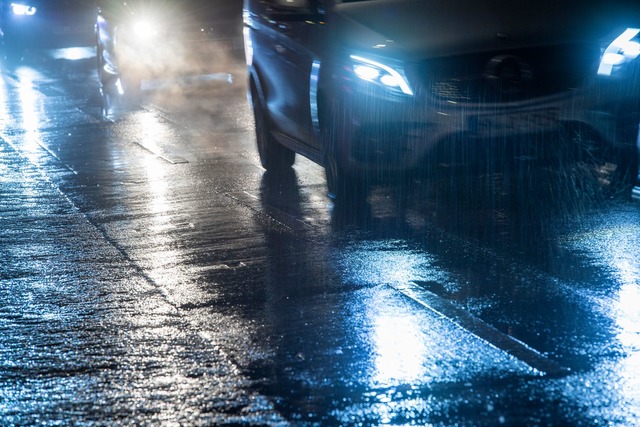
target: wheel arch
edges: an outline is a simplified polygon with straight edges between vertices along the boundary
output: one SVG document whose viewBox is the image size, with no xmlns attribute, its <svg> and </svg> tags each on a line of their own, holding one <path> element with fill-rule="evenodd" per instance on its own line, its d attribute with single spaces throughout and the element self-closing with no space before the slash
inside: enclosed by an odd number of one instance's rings
<svg viewBox="0 0 640 427">
<path fill-rule="evenodd" d="M 253 102 L 254 97 L 258 96 L 257 97 L 262 106 L 266 108 L 266 96 L 260 72 L 259 67 L 252 65 L 248 70 L 248 77 L 247 96 L 249 103 Z"/>
</svg>

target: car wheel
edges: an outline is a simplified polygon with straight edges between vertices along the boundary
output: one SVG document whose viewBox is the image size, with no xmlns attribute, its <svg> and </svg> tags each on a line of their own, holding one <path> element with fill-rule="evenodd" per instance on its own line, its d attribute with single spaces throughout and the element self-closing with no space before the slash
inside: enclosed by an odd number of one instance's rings
<svg viewBox="0 0 640 427">
<path fill-rule="evenodd" d="M 617 155 L 617 162 L 615 171 L 612 176 L 610 186 L 608 190 L 611 196 L 615 196 L 630 197 L 633 189 L 637 185 L 638 179 L 638 154 L 636 148 Z"/>
<path fill-rule="evenodd" d="M 612 197 L 629 196 L 634 185 L 637 176 L 638 160 L 635 149 L 630 146 L 629 150 L 618 149 L 606 145 L 593 130 L 581 128 L 575 128 L 570 131 L 571 148 L 574 154 L 573 161 L 574 179 L 576 183 L 582 181 L 582 189 L 587 191 L 596 196 Z"/>
<path fill-rule="evenodd" d="M 96 38 L 96 69 L 98 77 L 101 87 L 101 89 L 103 85 L 104 87 L 106 74 L 104 70 L 104 66 L 105 62 L 104 57 L 104 49 Z"/>
<path fill-rule="evenodd" d="M 277 171 L 283 168 L 290 168 L 293 164 L 295 160 L 295 152 L 276 141 L 271 132 L 271 126 L 269 118 L 255 90 L 252 93 L 252 105 L 254 114 L 256 137 L 257 146 L 260 160 L 263 168 L 269 171 Z"/>
<path fill-rule="evenodd" d="M 341 139 L 339 130 L 342 126 L 333 121 L 331 125 L 326 127 L 322 133 L 324 152 L 324 165 L 329 198 L 340 204 L 352 203 L 357 204 L 365 201 L 367 194 L 366 175 L 364 172 L 348 168 L 345 154 L 340 143 Z"/>
<path fill-rule="evenodd" d="M 96 45 L 96 63 L 97 71 L 100 87 L 100 93 L 102 104 L 102 115 L 105 117 L 111 117 L 118 106 L 120 97 L 116 82 L 117 82 L 117 76 L 106 72 L 105 67 L 104 50 L 98 41 Z"/>
<path fill-rule="evenodd" d="M 141 79 L 132 75 L 125 69 L 119 69 L 117 73 L 106 71 L 107 60 L 105 58 L 105 49 L 97 39 L 96 42 L 96 49 L 97 71 L 100 84 L 100 88 L 103 104 L 103 115 L 113 114 L 116 110 L 121 112 L 136 109 L 142 102 L 142 98 Z"/>
</svg>

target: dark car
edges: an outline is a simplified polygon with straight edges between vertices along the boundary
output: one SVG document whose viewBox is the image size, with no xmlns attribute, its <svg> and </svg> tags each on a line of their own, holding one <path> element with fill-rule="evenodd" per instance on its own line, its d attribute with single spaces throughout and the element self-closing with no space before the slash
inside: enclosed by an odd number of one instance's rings
<svg viewBox="0 0 640 427">
<path fill-rule="evenodd" d="M 340 197 L 359 195 L 368 183 L 394 178 L 410 171 L 430 169 L 443 164 L 465 168 L 480 162 L 486 170 L 507 165 L 516 169 L 524 162 L 546 162 L 573 171 L 586 170 L 608 191 L 629 194 L 638 176 L 638 125 L 640 121 L 640 5 L 638 1 L 502 0 L 432 2 L 421 0 L 245 0 L 244 15 L 250 101 L 254 110 L 258 149 L 262 165 L 270 171 L 292 166 L 296 152 L 325 167 L 330 196 Z M 570 174 L 558 174 L 558 179 L 572 180 Z"/>
<path fill-rule="evenodd" d="M 95 3 L 90 0 L 15 0 L 13 1 L 0 1 L 0 33 L 4 55 L 14 59 L 19 59 L 26 50 L 34 48 L 48 48 L 90 46 L 92 42 Z"/>
<path fill-rule="evenodd" d="M 98 0 L 96 27 L 96 36 L 98 71 L 103 93 L 113 93 L 134 99 L 140 94 L 141 84 L 144 80 L 163 79 L 201 75 L 216 69 L 230 57 L 242 55 L 241 16 L 242 0 L 178 0 L 174 1 L 158 0 Z"/>
</svg>

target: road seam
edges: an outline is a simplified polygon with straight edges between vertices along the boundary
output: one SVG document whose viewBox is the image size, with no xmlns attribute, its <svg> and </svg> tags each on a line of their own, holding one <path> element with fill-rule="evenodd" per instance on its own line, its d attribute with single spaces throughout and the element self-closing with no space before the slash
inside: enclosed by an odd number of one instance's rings
<svg viewBox="0 0 640 427">
<path fill-rule="evenodd" d="M 529 366 L 543 376 L 557 377 L 569 374 L 571 370 L 546 357 L 536 350 L 515 338 L 504 333 L 489 324 L 474 316 L 445 299 L 425 289 L 417 282 L 409 282 L 399 285 L 389 285 L 390 287 L 443 318 L 448 320 L 467 332 L 472 334 L 489 345 L 504 352 Z"/>
</svg>

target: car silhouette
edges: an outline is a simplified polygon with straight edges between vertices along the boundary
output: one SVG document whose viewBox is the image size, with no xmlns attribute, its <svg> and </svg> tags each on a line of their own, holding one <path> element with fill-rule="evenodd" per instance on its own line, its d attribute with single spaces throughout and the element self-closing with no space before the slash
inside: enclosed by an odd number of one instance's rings
<svg viewBox="0 0 640 427">
<path fill-rule="evenodd" d="M 370 184 L 394 179 L 416 170 L 434 170 L 443 165 L 461 170 L 479 162 L 485 171 L 501 167 L 518 169 L 523 162 L 545 162 L 570 171 L 586 171 L 609 194 L 629 195 L 638 178 L 638 127 L 640 120 L 640 3 L 633 1 L 585 2 L 575 1 L 505 1 L 501 0 L 428 2 L 421 0 L 246 0 L 244 4 L 244 31 L 250 103 L 254 111 L 258 152 L 263 168 L 276 171 L 292 166 L 296 152 L 325 167 L 329 195 L 337 200 L 360 197 Z M 561 174 L 558 179 L 571 180 L 570 174 Z"/>
<path fill-rule="evenodd" d="M 241 23 L 239 18 L 242 5 L 239 0 L 183 0 L 179 1 L 153 0 L 98 0 L 95 21 L 95 38 L 98 74 L 103 96 L 121 97 L 134 105 L 141 93 L 141 85 L 144 80 L 163 79 L 174 79 L 201 76 L 219 68 L 231 56 L 242 56 Z"/>
</svg>

